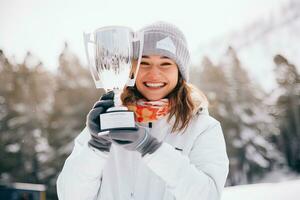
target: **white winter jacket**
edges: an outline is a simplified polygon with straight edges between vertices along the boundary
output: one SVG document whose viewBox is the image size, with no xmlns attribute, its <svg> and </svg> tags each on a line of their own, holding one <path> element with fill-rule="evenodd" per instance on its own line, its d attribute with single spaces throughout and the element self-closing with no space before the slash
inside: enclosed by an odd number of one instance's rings
<svg viewBox="0 0 300 200">
<path fill-rule="evenodd" d="M 104 153 L 92 148 L 88 146 L 90 136 L 86 127 L 75 140 L 75 145 L 71 154 L 67 159 L 57 181 L 57 189 L 59 200 L 125 200 L 129 199 L 144 200 L 219 200 L 225 183 L 228 172 L 228 159 L 226 151 L 225 143 L 220 123 L 209 115 L 206 109 L 196 114 L 186 130 L 182 133 L 171 133 L 173 118 L 168 124 L 167 117 L 163 118 L 152 124 L 150 134 L 163 142 L 162 146 L 152 154 L 147 154 L 142 158 L 138 152 L 128 151 L 119 146 L 113 144 L 109 153 Z"/>
</svg>

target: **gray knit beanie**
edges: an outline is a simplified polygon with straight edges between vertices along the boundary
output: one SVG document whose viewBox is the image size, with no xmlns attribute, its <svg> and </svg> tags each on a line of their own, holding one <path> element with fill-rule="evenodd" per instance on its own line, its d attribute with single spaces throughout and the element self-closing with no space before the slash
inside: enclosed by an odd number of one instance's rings
<svg viewBox="0 0 300 200">
<path fill-rule="evenodd" d="M 157 55 L 166 56 L 174 60 L 178 66 L 180 72 L 184 80 L 188 81 L 189 77 L 189 72 L 188 68 L 190 60 L 190 52 L 189 52 L 186 39 L 183 33 L 174 25 L 169 23 L 163 22 L 157 22 L 144 27 L 140 31 L 144 31 L 144 40 L 143 55 Z"/>
</svg>

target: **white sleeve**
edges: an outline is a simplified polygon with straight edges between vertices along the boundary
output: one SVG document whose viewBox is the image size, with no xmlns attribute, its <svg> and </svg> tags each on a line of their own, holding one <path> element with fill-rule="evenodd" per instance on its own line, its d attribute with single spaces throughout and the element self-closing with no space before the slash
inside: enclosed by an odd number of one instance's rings
<svg viewBox="0 0 300 200">
<path fill-rule="evenodd" d="M 97 150 L 89 147 L 88 143 L 90 136 L 86 127 L 75 140 L 75 145 L 71 154 L 66 160 L 62 170 L 57 180 L 57 192 L 59 200 L 95 200 L 99 191 L 101 182 L 102 170 L 106 162 L 108 155 Z"/>
<path fill-rule="evenodd" d="M 208 200 L 217 200 L 221 198 L 221 193 L 225 183 L 228 173 L 228 164 L 229 164 L 227 155 L 225 142 L 222 130 L 219 121 L 202 132 L 197 138 L 188 157 L 182 154 L 169 144 L 165 143 L 155 152 L 153 154 L 147 155 L 143 158 L 150 169 L 151 169 L 166 182 L 167 187 L 177 200 L 191 200 L 195 199 Z"/>
</svg>

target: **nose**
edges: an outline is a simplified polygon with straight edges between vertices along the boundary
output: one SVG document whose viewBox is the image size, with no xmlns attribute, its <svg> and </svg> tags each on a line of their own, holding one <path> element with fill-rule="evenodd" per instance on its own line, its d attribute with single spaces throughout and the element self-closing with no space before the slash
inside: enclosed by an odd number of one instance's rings
<svg viewBox="0 0 300 200">
<path fill-rule="evenodd" d="M 152 65 L 149 70 L 148 73 L 153 76 L 156 76 L 160 74 L 160 70 L 159 67 L 155 66 L 157 65 Z"/>
</svg>

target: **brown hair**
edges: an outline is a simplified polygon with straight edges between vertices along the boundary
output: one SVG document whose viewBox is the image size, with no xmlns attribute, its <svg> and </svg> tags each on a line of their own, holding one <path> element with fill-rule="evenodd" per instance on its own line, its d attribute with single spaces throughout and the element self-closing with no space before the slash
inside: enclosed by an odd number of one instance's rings
<svg viewBox="0 0 300 200">
<path fill-rule="evenodd" d="M 170 114 L 168 118 L 169 123 L 173 115 L 175 115 L 175 120 L 174 124 L 172 128 L 172 132 L 177 131 L 181 131 L 187 128 L 187 127 L 193 116 L 193 113 L 196 106 L 192 99 L 191 95 L 191 91 L 192 89 L 186 82 L 182 77 L 180 73 L 179 74 L 178 81 L 176 86 L 171 93 L 170 93 L 165 97 L 169 99 L 170 107 Z M 127 106 L 128 105 L 134 103 L 138 100 L 144 98 L 141 93 L 137 90 L 136 86 L 132 87 L 128 87 L 124 88 L 122 95 L 121 93 L 121 98 L 123 105 Z"/>
</svg>

